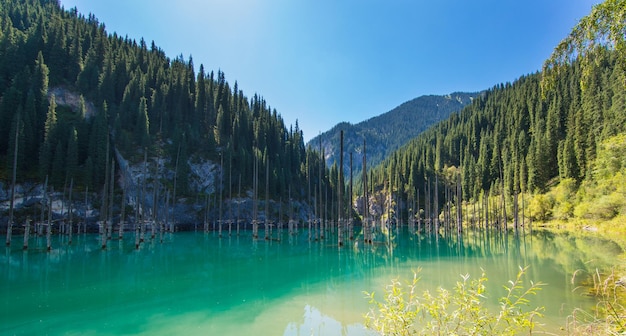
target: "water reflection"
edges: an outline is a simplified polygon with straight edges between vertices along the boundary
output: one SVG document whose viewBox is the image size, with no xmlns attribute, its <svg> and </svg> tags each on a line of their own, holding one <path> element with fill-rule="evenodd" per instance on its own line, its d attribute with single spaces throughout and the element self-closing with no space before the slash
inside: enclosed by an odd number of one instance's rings
<svg viewBox="0 0 626 336">
<path fill-rule="evenodd" d="M 342 323 L 331 317 L 324 314 L 316 308 L 308 305 L 304 307 L 303 321 L 299 322 L 292 322 L 288 324 L 283 333 L 284 336 L 324 335 L 377 335 L 376 333 L 366 330 L 362 324 L 357 323 L 344 326 Z"/>
<path fill-rule="evenodd" d="M 517 235 L 500 232 L 467 231 L 460 235 L 424 235 L 404 229 L 392 231 L 374 244 L 365 244 L 358 238 L 340 249 L 330 233 L 326 240 L 310 241 L 306 230 L 299 230 L 297 235 L 282 234 L 279 240 L 253 240 L 247 234 L 220 238 L 214 233 L 178 233 L 147 241 L 135 249 L 134 238 L 130 235 L 101 249 L 98 235 L 77 235 L 70 246 L 64 238 L 54 237 L 51 251 L 46 251 L 46 240 L 35 237 L 26 251 L 14 246 L 6 248 L 0 259 L 0 280 L 4 284 L 0 290 L 0 334 L 63 333 L 96 330 L 98 334 L 117 333 L 152 334 L 175 330 L 164 326 L 176 324 L 179 332 L 182 317 L 190 317 L 196 325 L 188 334 L 238 330 L 242 333 L 300 335 L 361 335 L 363 315 L 369 307 L 361 291 L 381 291 L 392 278 L 410 278 L 413 270 L 422 267 L 422 288 L 433 289 L 440 285 L 451 288 L 461 274 L 477 274 L 482 269 L 486 270 L 495 299 L 502 285 L 515 276 L 519 266 L 530 265 L 529 276 L 532 280 L 547 282 L 549 287 L 537 297 L 537 304 L 546 306 L 548 319 L 554 319 L 554 324 L 576 306 L 592 303 L 572 290 L 578 285 L 570 283 L 572 274 L 579 269 L 609 268 L 623 252 L 616 242 L 589 235 L 536 231 L 531 235 Z"/>
</svg>

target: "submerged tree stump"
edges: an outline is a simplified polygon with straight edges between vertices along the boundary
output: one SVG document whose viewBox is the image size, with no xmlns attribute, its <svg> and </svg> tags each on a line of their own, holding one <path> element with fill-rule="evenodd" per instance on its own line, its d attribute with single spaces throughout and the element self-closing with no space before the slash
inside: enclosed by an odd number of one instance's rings
<svg viewBox="0 0 626 336">
<path fill-rule="evenodd" d="M 27 250 L 28 249 L 28 245 L 30 228 L 30 219 L 27 219 L 25 223 L 24 236 L 23 246 L 23 250 Z"/>
</svg>

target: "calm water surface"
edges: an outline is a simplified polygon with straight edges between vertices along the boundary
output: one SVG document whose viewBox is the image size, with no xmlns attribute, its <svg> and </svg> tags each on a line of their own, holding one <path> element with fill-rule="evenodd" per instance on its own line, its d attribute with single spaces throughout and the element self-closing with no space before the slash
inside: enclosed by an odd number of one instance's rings
<svg viewBox="0 0 626 336">
<path fill-rule="evenodd" d="M 0 334 L 161 335 L 368 335 L 362 324 L 369 305 L 362 291 L 380 292 L 393 278 L 411 279 L 413 270 L 422 269 L 420 287 L 424 290 L 433 290 L 439 286 L 450 288 L 466 273 L 478 278 L 483 268 L 488 276 L 488 295 L 495 306 L 504 292 L 502 285 L 515 277 L 520 266 L 529 265 L 528 279 L 548 283 L 531 304 L 546 307 L 543 329 L 556 332 L 575 307 L 588 307 L 594 303 L 582 292 L 573 290 L 580 284 L 572 280 L 573 273 L 580 269 L 610 267 L 623 252 L 616 243 L 598 238 L 540 231 L 516 238 L 512 235 L 487 236 L 483 233 L 468 233 L 448 239 L 400 232 L 387 244 L 366 245 L 353 242 L 342 248 L 330 241 L 309 242 L 307 233 L 301 230 L 295 238 L 282 233 L 280 241 L 253 241 L 249 234 L 219 238 L 215 233 L 185 232 L 166 235 L 161 243 L 158 239 L 144 243 L 138 251 L 134 247 L 134 235 L 128 232 L 123 241 L 111 240 L 106 251 L 101 249 L 98 235 L 76 236 L 72 245 L 68 245 L 65 238 L 54 238 L 52 252 L 45 252 L 45 237 L 32 239 L 28 251 L 22 251 L 21 237 L 14 236 L 13 245 L 0 256 Z"/>
</svg>

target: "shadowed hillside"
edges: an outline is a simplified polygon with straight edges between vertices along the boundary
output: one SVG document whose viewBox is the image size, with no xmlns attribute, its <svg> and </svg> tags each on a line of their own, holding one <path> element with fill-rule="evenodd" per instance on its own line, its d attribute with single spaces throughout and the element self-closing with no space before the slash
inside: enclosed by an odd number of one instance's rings
<svg viewBox="0 0 626 336">
<path fill-rule="evenodd" d="M 388 112 L 354 125 L 347 123 L 341 123 L 335 126 L 330 130 L 319 135 L 310 140 L 308 145 L 316 149 L 319 149 L 321 139 L 326 161 L 329 166 L 339 161 L 340 130 L 344 130 L 344 153 L 352 152 L 357 154 L 353 158 L 353 175 L 359 175 L 362 169 L 362 153 L 363 140 L 366 140 L 367 160 L 367 166 L 372 167 L 384 160 L 390 153 L 402 146 L 432 125 L 447 118 L 452 113 L 460 110 L 471 102 L 480 93 L 466 93 L 456 92 L 445 96 L 431 95 L 422 96 L 406 102 Z M 345 156 L 344 161 L 345 170 L 349 175 L 349 157 Z"/>
</svg>

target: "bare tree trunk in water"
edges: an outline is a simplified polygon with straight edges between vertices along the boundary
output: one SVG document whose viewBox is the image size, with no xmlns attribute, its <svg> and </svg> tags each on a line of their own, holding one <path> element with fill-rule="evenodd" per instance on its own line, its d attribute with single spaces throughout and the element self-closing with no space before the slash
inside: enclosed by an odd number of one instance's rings
<svg viewBox="0 0 626 336">
<path fill-rule="evenodd" d="M 72 245 L 73 217 L 73 197 L 72 199 L 73 193 L 73 177 L 72 177 L 70 182 L 69 201 L 69 210 L 68 208 L 69 216 L 68 239 L 68 244 Z"/>
<path fill-rule="evenodd" d="M 9 213 L 9 219 L 7 227 L 6 242 L 6 246 L 10 246 L 12 238 L 12 229 L 14 217 L 15 188 L 16 181 L 17 161 L 18 155 L 19 133 L 19 126 L 20 122 L 19 113 L 18 114 L 15 133 L 15 142 L 14 153 L 12 174 L 11 195 Z"/>
<path fill-rule="evenodd" d="M 338 241 L 338 245 L 341 247 L 343 244 L 343 227 L 342 223 L 343 217 L 342 219 L 343 209 L 342 205 L 343 173 L 343 148 L 344 134 L 342 129 L 340 132 L 340 162 L 338 176 L 338 212 L 337 217 Z"/>
</svg>

